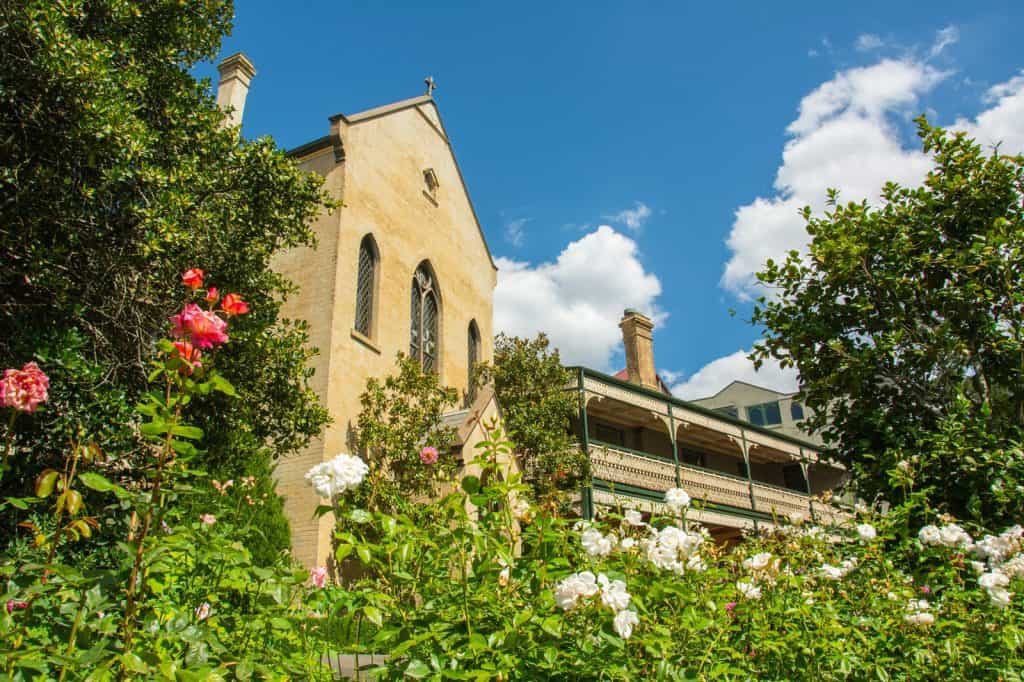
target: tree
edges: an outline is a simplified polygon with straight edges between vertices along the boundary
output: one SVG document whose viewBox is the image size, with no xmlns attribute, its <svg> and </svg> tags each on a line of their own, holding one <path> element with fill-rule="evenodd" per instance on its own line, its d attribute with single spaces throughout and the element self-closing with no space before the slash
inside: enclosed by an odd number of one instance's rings
<svg viewBox="0 0 1024 682">
<path fill-rule="evenodd" d="M 204 458 L 215 474 L 268 476 L 270 460 L 299 450 L 327 422 L 327 414 L 307 385 L 309 349 L 304 325 L 280 319 L 280 306 L 293 286 L 269 267 L 272 255 L 285 248 L 314 244 L 309 222 L 330 203 L 316 177 L 301 171 L 270 139 L 240 140 L 237 129 L 226 129 L 207 82 L 197 82 L 188 72 L 197 62 L 215 57 L 234 13 L 230 0 L 157 0 L 141 3 L 124 0 L 0 1 L 0 209 L 0 366 L 17 366 L 40 354 L 54 361 L 51 408 L 22 436 L 38 459 L 55 458 L 80 428 L 106 430 L 98 435 L 112 451 L 127 452 L 138 442 L 131 429 L 108 432 L 144 389 L 148 360 L 178 298 L 180 273 L 191 266 L 204 268 L 224 291 L 236 291 L 251 304 L 252 314 L 239 322 L 223 355 L 242 400 L 213 399 L 193 416 L 207 434 Z"/>
<path fill-rule="evenodd" d="M 914 465 L 915 485 L 926 488 L 933 503 L 948 512 L 994 525 L 1021 512 L 1024 495 L 1020 442 L 1024 402 L 1024 157 L 984 152 L 962 133 L 950 134 L 921 118 L 917 120 L 924 150 L 932 155 L 934 166 L 918 189 L 886 184 L 878 208 L 864 202 L 840 204 L 836 192 L 830 193 L 828 211 L 817 217 L 806 207 L 803 212 L 811 239 L 807 256 L 792 251 L 781 265 L 770 260 L 757 278 L 777 293 L 757 300 L 752 321 L 766 326 L 765 335 L 751 355 L 758 365 L 771 358 L 798 369 L 804 402 L 815 412 L 808 422 L 856 473 L 861 493 L 899 499 L 905 480 L 889 475 L 896 463 L 906 460 L 903 470 Z M 984 442 L 985 457 L 973 449 Z"/>
<path fill-rule="evenodd" d="M 549 349 L 549 339 L 542 332 L 534 340 L 499 334 L 496 339 L 493 364 L 479 366 L 475 378 L 480 385 L 492 383 L 503 414 L 504 426 L 523 467 L 524 481 L 530 484 L 541 497 L 550 496 L 558 491 L 578 488 L 587 472 L 587 458 L 571 437 L 569 430 L 570 419 L 578 410 L 577 397 L 567 389 L 573 380 L 572 374 L 561 363 L 557 349 Z"/>
<path fill-rule="evenodd" d="M 442 417 L 447 410 L 455 406 L 458 396 L 454 389 L 441 385 L 437 373 L 423 370 L 419 362 L 399 353 L 396 360 L 396 372 L 382 380 L 372 377 L 368 379 L 366 389 L 360 398 L 362 407 L 354 434 L 355 444 L 370 466 L 371 473 L 370 500 L 377 509 L 393 509 L 410 496 L 425 496 L 435 494 L 439 480 L 451 477 L 461 464 L 450 451 L 456 434 L 454 428 L 445 424 Z"/>
</svg>

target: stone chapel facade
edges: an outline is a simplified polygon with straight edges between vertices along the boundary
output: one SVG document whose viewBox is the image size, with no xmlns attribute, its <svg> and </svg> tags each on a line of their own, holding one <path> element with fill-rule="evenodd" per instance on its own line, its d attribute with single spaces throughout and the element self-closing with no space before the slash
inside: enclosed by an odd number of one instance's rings
<svg viewBox="0 0 1024 682">
<path fill-rule="evenodd" d="M 332 520 L 313 517 L 319 501 L 303 477 L 312 466 L 351 449 L 349 437 L 360 411 L 359 399 L 368 377 L 390 375 L 399 351 L 411 355 L 439 374 L 442 383 L 467 394 L 472 364 L 489 361 L 492 353 L 492 302 L 497 272 L 435 101 L 429 94 L 358 113 L 331 115 L 326 135 L 289 152 L 302 168 L 325 177 L 325 189 L 345 206 L 320 216 L 313 225 L 319 241 L 317 249 L 296 249 L 276 257 L 273 268 L 297 284 L 300 292 L 286 302 L 282 316 L 309 322 L 311 344 L 320 350 L 312 362 L 312 385 L 335 420 L 302 454 L 281 460 L 277 466 L 278 489 L 291 525 L 293 556 L 307 566 L 325 565 L 331 553 Z M 245 100 L 239 97 L 240 82 L 246 87 L 255 70 L 241 54 L 222 61 L 219 101 L 234 105 L 236 118 Z"/>
</svg>

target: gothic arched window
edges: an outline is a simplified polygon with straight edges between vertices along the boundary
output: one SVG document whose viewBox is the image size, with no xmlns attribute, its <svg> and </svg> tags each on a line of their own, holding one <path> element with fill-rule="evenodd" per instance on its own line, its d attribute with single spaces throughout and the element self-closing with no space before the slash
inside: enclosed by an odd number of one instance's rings
<svg viewBox="0 0 1024 682">
<path fill-rule="evenodd" d="M 468 352 L 468 360 L 467 365 L 468 375 L 467 402 L 472 403 L 476 396 L 476 388 L 474 378 L 474 370 L 480 358 L 480 335 L 475 319 L 469 323 L 467 344 Z"/>
<path fill-rule="evenodd" d="M 371 339 L 373 330 L 374 302 L 379 258 L 375 243 L 371 235 L 366 235 L 361 242 L 359 252 L 356 297 L 355 330 L 366 337 Z"/>
<path fill-rule="evenodd" d="M 438 333 L 440 313 L 435 279 L 428 265 L 424 263 L 418 267 L 412 279 L 411 300 L 410 357 L 419 361 L 424 370 L 436 370 L 438 361 Z"/>
</svg>

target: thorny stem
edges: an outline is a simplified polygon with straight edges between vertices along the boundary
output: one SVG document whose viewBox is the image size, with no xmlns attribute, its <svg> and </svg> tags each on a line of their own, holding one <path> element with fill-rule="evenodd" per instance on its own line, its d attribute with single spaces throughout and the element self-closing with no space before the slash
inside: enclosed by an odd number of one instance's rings
<svg viewBox="0 0 1024 682">
<path fill-rule="evenodd" d="M 14 432 L 13 427 L 18 412 L 12 408 L 9 420 L 8 420 L 3 458 L 0 464 L 0 480 L 2 480 L 3 476 L 7 469 L 9 456 L 13 454 L 14 440 Z"/>
<path fill-rule="evenodd" d="M 145 541 L 151 528 L 155 508 L 159 505 L 164 468 L 169 458 L 173 441 L 173 431 L 169 428 L 158 458 L 154 484 L 149 503 L 137 541 L 136 551 L 132 569 L 127 588 L 125 616 L 123 626 L 125 651 L 130 650 L 137 608 L 137 595 L 142 592 L 143 587 L 144 573 L 140 577 L 144 556 Z M 170 402 L 173 378 L 168 375 L 165 393 L 165 405 Z M 176 408 L 171 424 L 175 424 L 180 417 L 181 409 L 180 403 Z"/>
<path fill-rule="evenodd" d="M 65 657 L 69 657 L 73 653 L 76 643 L 77 633 L 86 611 L 86 594 L 83 590 L 82 597 L 76 617 L 70 632 L 67 649 L 65 653 Z M 59 678 L 60 682 L 64 681 L 66 677 L 69 663 L 65 662 L 61 669 L 61 673 Z"/>
</svg>

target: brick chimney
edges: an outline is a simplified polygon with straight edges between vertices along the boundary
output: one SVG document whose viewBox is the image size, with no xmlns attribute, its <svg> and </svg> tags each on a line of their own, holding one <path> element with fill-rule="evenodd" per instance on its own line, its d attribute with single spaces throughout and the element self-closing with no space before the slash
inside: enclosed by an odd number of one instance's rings
<svg viewBox="0 0 1024 682">
<path fill-rule="evenodd" d="M 220 74 L 217 96 L 217 105 L 226 112 L 224 126 L 241 126 L 246 99 L 251 81 L 256 72 L 253 63 L 242 53 L 237 53 L 224 59 L 218 66 Z"/>
<path fill-rule="evenodd" d="M 647 316 L 634 309 L 626 309 L 619 326 L 622 331 L 624 344 L 627 367 L 628 381 L 655 390 L 659 390 L 659 384 L 655 368 L 652 337 L 653 323 Z"/>
</svg>

